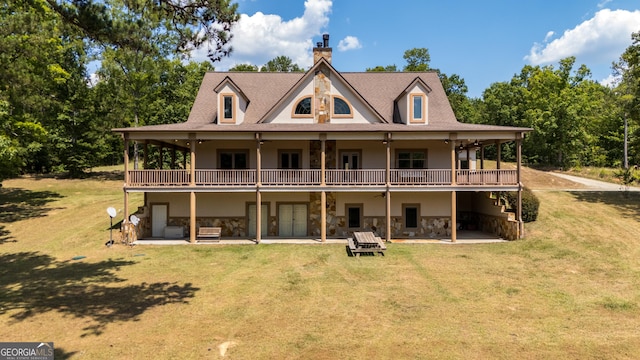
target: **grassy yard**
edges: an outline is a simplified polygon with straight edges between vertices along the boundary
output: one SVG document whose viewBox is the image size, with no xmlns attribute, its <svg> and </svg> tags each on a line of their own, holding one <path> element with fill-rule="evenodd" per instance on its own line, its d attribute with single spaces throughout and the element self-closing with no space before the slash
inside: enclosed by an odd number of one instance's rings
<svg viewBox="0 0 640 360">
<path fill-rule="evenodd" d="M 108 205 L 122 210 L 122 181 L 105 174 L 85 180 L 60 180 L 48 178 L 27 178 L 5 181 L 0 189 L 0 341 L 54 341 L 57 359 L 219 359 L 487 359 L 615 359 L 636 358 L 640 352 L 640 198 L 637 194 L 537 191 L 541 204 L 539 220 L 526 225 L 526 240 L 485 245 L 388 244 L 387 256 L 348 258 L 344 245 L 147 246 L 143 247 L 103 246 L 109 238 Z M 551 189 L 558 180 L 527 168 L 524 182 L 533 189 Z M 132 209 L 142 200 L 140 196 L 131 198 Z"/>
</svg>

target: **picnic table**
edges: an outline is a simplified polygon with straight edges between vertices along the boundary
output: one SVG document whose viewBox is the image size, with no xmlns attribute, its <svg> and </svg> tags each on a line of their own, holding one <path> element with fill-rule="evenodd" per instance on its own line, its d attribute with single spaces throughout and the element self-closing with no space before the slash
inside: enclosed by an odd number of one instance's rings
<svg viewBox="0 0 640 360">
<path fill-rule="evenodd" d="M 353 238 L 348 238 L 349 245 L 349 250 L 358 257 L 362 253 L 379 253 L 383 255 L 386 247 L 380 237 L 376 237 L 373 232 L 353 232 Z"/>
</svg>

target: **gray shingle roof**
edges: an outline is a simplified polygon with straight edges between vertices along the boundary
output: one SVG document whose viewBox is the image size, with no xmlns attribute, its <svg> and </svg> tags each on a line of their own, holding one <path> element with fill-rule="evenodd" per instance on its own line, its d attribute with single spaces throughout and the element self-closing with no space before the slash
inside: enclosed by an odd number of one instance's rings
<svg viewBox="0 0 640 360">
<path fill-rule="evenodd" d="M 380 115 L 387 124 L 283 124 L 258 123 L 266 113 L 276 106 L 291 89 L 306 76 L 313 76 L 312 71 L 321 64 L 316 64 L 308 73 L 253 72 L 207 72 L 204 77 L 187 121 L 181 123 L 120 129 L 113 129 L 118 132 L 159 131 L 201 131 L 224 132 L 235 131 L 294 132 L 310 132 L 363 131 L 367 132 L 390 131 L 398 132 L 415 131 L 453 132 L 458 131 L 493 131 L 526 132 L 532 129 L 498 126 L 458 123 L 436 72 L 354 72 L 338 73 L 331 65 L 326 64 L 336 76 L 341 77 L 355 94 L 359 95 L 372 109 Z M 406 90 L 407 86 L 419 79 L 432 90 L 428 96 L 428 125 L 406 125 L 393 123 L 393 110 L 394 100 Z M 228 77 L 250 101 L 242 124 L 220 126 L 214 123 L 218 107 L 217 95 L 214 89 Z"/>
</svg>

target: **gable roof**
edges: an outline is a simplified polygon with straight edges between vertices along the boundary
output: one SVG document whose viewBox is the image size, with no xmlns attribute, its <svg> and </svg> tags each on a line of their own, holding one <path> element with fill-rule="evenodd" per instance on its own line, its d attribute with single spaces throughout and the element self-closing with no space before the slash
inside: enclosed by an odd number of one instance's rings
<svg viewBox="0 0 640 360">
<path fill-rule="evenodd" d="M 363 96 L 344 79 L 338 71 L 323 57 L 313 65 L 296 84 L 297 85 L 312 77 L 323 68 L 327 68 L 332 76 L 331 79 L 337 79 L 363 103 L 378 117 L 379 122 L 386 123 L 390 122 L 383 117 L 378 112 L 375 108 L 371 106 Z M 284 103 L 291 94 L 296 90 L 297 86 L 293 86 L 290 90 L 285 93 L 282 97 L 258 122 L 261 123 L 280 105 Z"/>
<path fill-rule="evenodd" d="M 180 123 L 113 129 L 116 132 L 191 132 L 195 131 L 210 132 L 315 132 L 447 132 L 530 132 L 531 128 L 461 123 L 457 121 L 440 80 L 436 72 L 338 72 L 322 58 L 311 70 L 303 73 L 263 72 L 206 72 L 187 121 Z M 320 64 L 327 66 L 341 83 L 381 118 L 379 123 L 353 124 L 316 123 L 312 124 L 285 124 L 261 123 L 260 121 L 302 83 L 307 78 L 314 75 Z M 393 122 L 394 110 L 394 102 L 405 94 L 414 84 L 421 84 L 431 90 L 428 94 L 429 122 L 424 125 L 414 125 L 398 124 Z M 250 104 L 246 109 L 243 124 L 229 126 L 220 126 L 214 123 L 218 112 L 217 90 L 226 83 L 232 83 Z"/>
</svg>

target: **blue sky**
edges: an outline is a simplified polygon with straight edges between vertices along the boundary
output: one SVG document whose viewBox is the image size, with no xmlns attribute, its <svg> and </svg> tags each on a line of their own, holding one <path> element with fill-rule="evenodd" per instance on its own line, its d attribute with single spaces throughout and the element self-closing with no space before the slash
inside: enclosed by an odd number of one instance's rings
<svg viewBox="0 0 640 360">
<path fill-rule="evenodd" d="M 568 56 L 577 57 L 575 69 L 581 64 L 587 65 L 593 73 L 592 79 L 604 83 L 611 82 L 611 65 L 631 43 L 630 33 L 640 31 L 640 0 L 459 0 L 455 1 L 409 0 L 380 1 L 338 0 L 237 0 L 242 18 L 233 29 L 233 55 L 215 64 L 216 70 L 224 71 L 239 63 L 250 63 L 260 66 L 279 55 L 286 55 L 305 69 L 312 65 L 311 51 L 315 43 L 322 40 L 322 33 L 330 33 L 330 45 L 333 49 L 333 66 L 341 72 L 362 71 L 378 65 L 395 65 L 400 69 L 406 64 L 402 56 L 406 50 L 414 48 L 428 48 L 431 58 L 430 67 L 439 69 L 448 75 L 457 74 L 465 79 L 471 97 L 480 97 L 485 89 L 495 82 L 508 81 L 526 65 L 557 65 L 559 60 Z M 206 49 L 192 53 L 195 60 L 205 60 Z"/>
</svg>

